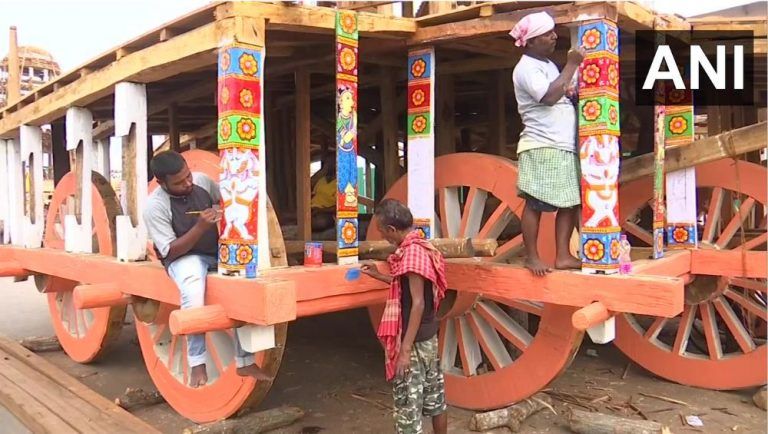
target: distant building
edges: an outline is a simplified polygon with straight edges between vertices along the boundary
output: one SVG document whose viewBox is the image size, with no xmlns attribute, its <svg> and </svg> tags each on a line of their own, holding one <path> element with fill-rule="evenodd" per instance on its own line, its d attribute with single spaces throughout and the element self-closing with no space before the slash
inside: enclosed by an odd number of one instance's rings
<svg viewBox="0 0 768 434">
<path fill-rule="evenodd" d="M 19 46 L 18 51 L 19 60 L 21 71 L 21 95 L 26 95 L 35 89 L 52 80 L 59 76 L 61 72 L 59 65 L 49 52 L 38 47 L 30 46 Z M 0 107 L 5 106 L 7 102 L 8 62 L 8 58 L 6 55 L 0 63 Z"/>
</svg>

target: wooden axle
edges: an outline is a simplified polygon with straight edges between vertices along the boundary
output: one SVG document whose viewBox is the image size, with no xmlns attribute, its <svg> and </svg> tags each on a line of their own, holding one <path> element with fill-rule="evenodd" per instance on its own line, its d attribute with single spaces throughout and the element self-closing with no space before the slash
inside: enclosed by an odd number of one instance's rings
<svg viewBox="0 0 768 434">
<path fill-rule="evenodd" d="M 131 295 L 124 293 L 118 289 L 116 285 L 108 283 L 102 284 L 82 284 L 75 287 L 73 291 L 73 298 L 75 307 L 79 309 L 87 309 L 103 307 L 107 307 L 124 306 L 130 304 L 132 299 Z"/>
<path fill-rule="evenodd" d="M 226 309 L 220 305 L 208 305 L 200 307 L 172 311 L 169 317 L 169 327 L 172 334 L 179 335 L 197 334 L 214 331 L 230 329 L 242 325 L 242 323 L 235 321 L 228 317 Z"/>
<path fill-rule="evenodd" d="M 611 318 L 614 314 L 609 311 L 603 303 L 599 302 L 594 302 L 574 312 L 571 318 L 572 325 L 578 330 L 584 331 L 591 327 L 599 324 Z"/>
<path fill-rule="evenodd" d="M 480 239 L 460 238 L 456 239 L 444 238 L 432 239 L 431 242 L 443 255 L 447 259 L 457 258 L 488 257 L 495 255 L 498 244 L 496 240 L 492 239 Z M 387 256 L 394 252 L 395 248 L 386 241 L 360 241 L 358 250 L 360 259 L 379 260 L 386 260 Z M 305 241 L 286 241 L 286 249 L 288 255 L 304 253 Z M 323 241 L 323 251 L 330 254 L 336 254 L 337 247 L 338 243 L 334 241 Z"/>
<path fill-rule="evenodd" d="M 18 262 L 14 261 L 4 261 L 0 263 L 0 277 L 14 277 L 18 278 L 30 276 L 31 272 L 23 268 Z"/>
</svg>

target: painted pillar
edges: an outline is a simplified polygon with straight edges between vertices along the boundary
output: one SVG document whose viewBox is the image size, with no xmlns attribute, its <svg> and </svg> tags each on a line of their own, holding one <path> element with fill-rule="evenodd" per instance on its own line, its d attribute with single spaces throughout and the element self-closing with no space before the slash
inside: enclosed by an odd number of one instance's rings
<svg viewBox="0 0 768 434">
<path fill-rule="evenodd" d="M 666 236 L 668 249 L 689 249 L 698 247 L 697 209 L 696 190 L 696 172 L 695 167 L 691 167 L 666 174 Z M 667 104 L 665 108 L 664 125 L 665 138 L 664 143 L 665 148 L 669 148 L 688 145 L 693 141 L 694 133 L 694 111 L 692 97 L 692 91 L 688 90 L 667 89 Z"/>
<path fill-rule="evenodd" d="M 92 184 L 91 180 L 93 143 L 92 134 L 93 116 L 89 110 L 79 107 L 72 107 L 67 110 L 66 117 L 66 148 L 70 153 L 74 151 L 76 160 L 75 169 L 75 174 L 78 178 L 79 194 L 79 210 L 75 210 L 80 216 L 79 220 L 75 214 L 66 214 L 64 224 L 65 251 L 83 253 L 92 253 Z"/>
<path fill-rule="evenodd" d="M 664 129 L 665 109 L 664 105 L 657 102 L 654 108 L 654 173 L 653 196 L 652 208 L 653 210 L 653 221 L 652 225 L 653 235 L 653 258 L 656 259 L 662 258 L 664 254 L 664 219 L 665 215 L 664 192 L 664 176 L 665 148 L 664 141 L 665 133 Z M 656 98 L 663 100 L 663 88 L 658 89 Z"/>
<path fill-rule="evenodd" d="M 24 248 L 37 248 L 42 246 L 44 228 L 43 193 L 43 174 L 42 129 L 37 126 L 21 125 L 20 130 L 20 137 L 21 165 L 24 169 L 23 186 L 22 190 L 28 204 L 24 209 L 22 217 L 23 244 Z M 23 201 L 17 203 L 23 205 Z"/>
<path fill-rule="evenodd" d="M 222 201 L 223 214 L 219 244 L 219 273 L 244 276 L 246 265 L 254 264 L 261 270 L 269 267 L 268 231 L 266 215 L 267 199 L 266 195 L 265 158 L 262 85 L 264 70 L 265 50 L 263 45 L 237 43 L 221 47 L 218 56 L 218 147 L 221 159 L 219 185 Z"/>
<path fill-rule="evenodd" d="M 435 144 L 434 121 L 435 52 L 433 48 L 409 51 L 408 64 L 408 105 L 407 128 L 408 205 L 414 217 L 414 227 L 421 232 L 422 236 L 429 239 L 434 236 L 434 154 Z"/>
<path fill-rule="evenodd" d="M 337 164 L 337 237 L 338 242 L 337 259 L 339 264 L 353 264 L 358 262 L 358 194 L 357 148 L 358 142 L 357 125 L 358 76 L 358 29 L 357 13 L 345 10 L 336 12 L 336 83 L 337 87 L 336 100 L 337 105 L 336 128 Z"/>
<path fill-rule="evenodd" d="M 578 44 L 586 50 L 586 56 L 579 69 L 579 103 L 578 108 L 579 156 L 581 165 L 582 207 L 581 248 L 583 272 L 608 274 L 618 272 L 619 242 L 620 236 L 618 190 L 620 125 L 619 120 L 619 35 L 616 23 L 606 20 L 600 20 L 581 25 L 578 30 Z"/>
<path fill-rule="evenodd" d="M 19 139 L 9 139 L 5 141 L 6 145 L 6 156 L 8 200 L 9 205 L 7 218 L 7 224 L 4 229 L 4 242 L 12 244 L 16 246 L 23 246 L 23 235 L 22 222 L 24 210 L 24 186 Z"/>
</svg>

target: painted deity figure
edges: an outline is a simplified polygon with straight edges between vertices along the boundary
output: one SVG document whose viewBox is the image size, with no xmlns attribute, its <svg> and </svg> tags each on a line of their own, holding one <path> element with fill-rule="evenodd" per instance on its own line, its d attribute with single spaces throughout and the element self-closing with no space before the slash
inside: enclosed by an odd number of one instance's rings
<svg viewBox="0 0 768 434">
<path fill-rule="evenodd" d="M 618 221 L 614 211 L 618 200 L 617 185 L 619 168 L 618 139 L 609 135 L 588 137 L 582 147 L 580 157 L 582 161 L 581 167 L 587 184 L 585 194 L 585 205 L 594 211 L 592 215 L 583 225 L 587 227 L 596 227 L 606 218 L 611 226 L 619 226 Z"/>
<path fill-rule="evenodd" d="M 338 102 L 338 111 L 336 137 L 338 150 L 337 155 L 337 176 L 338 194 L 344 197 L 344 206 L 350 208 L 356 208 L 358 204 L 356 193 L 357 179 L 357 163 L 355 143 L 357 132 L 357 112 L 355 108 L 354 92 L 351 87 L 344 86 L 339 89 Z"/>
<path fill-rule="evenodd" d="M 221 238 L 230 238 L 230 234 L 233 228 L 239 233 L 241 239 L 247 240 L 255 238 L 248 231 L 246 224 L 251 218 L 252 203 L 258 197 L 258 159 L 253 151 L 246 149 L 229 148 L 223 151 L 223 155 L 221 159 L 219 186 L 222 197 L 225 226 Z"/>
</svg>

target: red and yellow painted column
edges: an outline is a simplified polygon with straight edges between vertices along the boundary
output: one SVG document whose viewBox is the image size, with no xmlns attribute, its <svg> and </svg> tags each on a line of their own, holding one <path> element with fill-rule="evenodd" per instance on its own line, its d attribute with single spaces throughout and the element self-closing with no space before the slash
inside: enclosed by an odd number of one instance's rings
<svg viewBox="0 0 768 434">
<path fill-rule="evenodd" d="M 582 175 L 582 219 L 581 236 L 582 270 L 591 273 L 618 273 L 619 244 L 620 240 L 618 179 L 620 154 L 619 149 L 620 128 L 619 119 L 619 35 L 616 23 L 606 20 L 600 20 L 581 25 L 578 30 L 578 45 L 586 49 L 586 56 L 579 69 L 579 94 L 578 117 L 579 153 Z"/>
<path fill-rule="evenodd" d="M 696 248 L 698 244 L 696 182 L 696 174 L 695 167 L 670 172 L 666 176 L 666 237 L 668 249 L 689 249 Z M 693 141 L 694 133 L 694 112 L 692 96 L 692 91 L 687 89 L 676 90 L 668 83 L 664 121 L 664 130 L 665 136 L 664 145 L 666 149 L 688 145 Z"/>
</svg>

